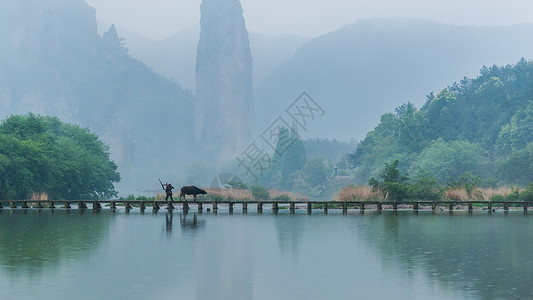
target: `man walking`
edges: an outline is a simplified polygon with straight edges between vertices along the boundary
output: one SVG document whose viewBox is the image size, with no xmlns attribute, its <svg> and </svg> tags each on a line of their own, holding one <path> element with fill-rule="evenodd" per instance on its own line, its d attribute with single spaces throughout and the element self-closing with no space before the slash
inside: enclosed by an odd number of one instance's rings
<svg viewBox="0 0 533 300">
<path fill-rule="evenodd" d="M 165 184 L 165 188 L 166 196 L 165 201 L 168 201 L 169 196 L 170 198 L 170 200 L 173 201 L 173 196 L 172 198 L 173 192 L 172 194 L 172 189 L 174 189 L 174 188 L 171 183 L 167 183 Z"/>
</svg>

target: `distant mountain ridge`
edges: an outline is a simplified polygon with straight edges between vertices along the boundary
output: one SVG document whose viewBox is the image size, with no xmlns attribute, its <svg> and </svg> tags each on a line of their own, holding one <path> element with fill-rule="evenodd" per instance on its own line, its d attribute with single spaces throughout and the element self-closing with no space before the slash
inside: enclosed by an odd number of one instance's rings
<svg viewBox="0 0 533 300">
<path fill-rule="evenodd" d="M 135 33 L 122 28 L 117 28 L 120 37 L 125 39 L 124 41 L 129 50 L 130 55 L 142 61 L 151 67 L 158 73 L 177 82 L 183 87 L 194 92 L 196 87 L 195 76 L 196 53 L 200 32 L 200 26 L 193 26 L 181 30 L 166 39 L 154 41 Z M 253 60 L 253 72 L 254 82 L 258 83 L 265 79 L 274 68 L 289 58 L 309 39 L 304 37 L 289 35 L 271 35 L 249 32 L 250 43 Z M 105 26 L 106 30 L 110 27 L 102 22 L 99 26 Z"/>
<path fill-rule="evenodd" d="M 474 76 L 483 65 L 502 65 L 515 63 L 522 57 L 533 58 L 533 40 L 527 37 L 533 36 L 533 23 L 502 27 L 480 27 L 447 25 L 430 21 L 396 18 L 384 19 L 364 19 L 307 42 L 289 59 L 279 66 L 255 89 L 257 129 L 265 128 L 277 115 L 281 114 L 302 91 L 307 91 L 326 111 L 324 118 L 313 123 L 306 135 L 313 137 L 339 138 L 345 140 L 352 138 L 360 139 L 378 123 L 381 115 L 402 104 L 411 101 L 418 105 L 423 105 L 426 95 L 463 76 Z"/>
</svg>

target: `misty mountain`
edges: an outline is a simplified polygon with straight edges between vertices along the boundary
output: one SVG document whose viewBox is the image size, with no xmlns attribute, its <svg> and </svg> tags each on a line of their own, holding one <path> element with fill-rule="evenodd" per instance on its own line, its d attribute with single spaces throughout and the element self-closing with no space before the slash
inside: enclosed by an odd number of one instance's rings
<svg viewBox="0 0 533 300">
<path fill-rule="evenodd" d="M 419 106 L 423 104 L 428 94 L 463 76 L 474 76 L 483 65 L 502 65 L 514 63 L 522 57 L 533 58 L 533 40 L 527 37 L 533 36 L 533 24 L 498 27 L 453 26 L 429 21 L 393 18 L 361 20 L 310 41 L 303 46 L 289 59 L 275 69 L 255 90 L 256 130 L 264 129 L 279 115 L 285 114 L 285 110 L 302 91 L 307 91 L 326 112 L 323 118 L 313 121 L 306 134 L 310 137 L 340 138 L 346 140 L 353 138 L 360 139 L 378 123 L 382 114 L 410 100 Z"/>
<path fill-rule="evenodd" d="M 141 35 L 122 28 L 117 28 L 119 35 L 125 39 L 130 55 L 144 62 L 160 74 L 179 83 L 183 87 L 192 91 L 196 90 L 195 72 L 197 48 L 200 34 L 200 26 L 195 26 L 180 30 L 166 39 L 155 41 L 149 39 Z M 249 37 L 253 60 L 253 80 L 256 84 L 260 82 L 278 65 L 293 55 L 309 38 L 290 35 L 272 35 L 250 32 Z"/>
<path fill-rule="evenodd" d="M 110 145 L 111 158 L 118 164 L 123 180 L 117 187 L 150 186 L 149 182 L 157 182 L 157 175 L 167 178 L 176 177 L 177 169 L 188 157 L 188 144 L 183 142 L 193 137 L 193 96 L 188 92 L 183 90 L 176 84 L 155 73 L 143 63 L 128 56 L 113 25 L 102 37 L 97 32 L 95 10 L 87 5 L 84 0 L 61 1 L 57 0 L 32 0 L 26 1 L 0 0 L 0 119 L 12 114 L 24 114 L 28 112 L 56 116 L 64 121 L 88 127 Z"/>
</svg>

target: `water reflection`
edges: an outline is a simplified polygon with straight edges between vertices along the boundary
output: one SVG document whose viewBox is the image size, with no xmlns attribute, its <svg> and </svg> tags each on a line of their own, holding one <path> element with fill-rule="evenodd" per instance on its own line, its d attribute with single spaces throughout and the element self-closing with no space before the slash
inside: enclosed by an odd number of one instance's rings
<svg viewBox="0 0 533 300">
<path fill-rule="evenodd" d="M 201 229 L 205 226 L 206 222 L 204 219 L 199 219 L 197 213 L 190 214 L 184 210 L 183 212 L 179 214 L 180 224 L 180 230 L 187 232 L 194 232 Z M 170 237 L 172 232 L 173 226 L 173 221 L 174 213 L 170 209 L 165 216 L 165 230 L 167 237 Z"/>
<path fill-rule="evenodd" d="M 81 215 L 75 210 L 70 214 L 60 208 L 51 215 L 45 208 L 39 215 L 36 210 L 0 211 L 0 298 L 13 299 L 299 299 L 387 299 L 532 298 L 527 279 L 533 276 L 533 263 L 529 258 L 533 242 L 533 222 L 521 213 L 469 214 L 465 212 L 441 213 L 384 212 L 380 215 L 369 210 L 363 215 L 358 212 L 346 215 L 331 210 L 329 214 L 293 215 L 280 210 L 280 215 L 266 214 L 230 215 L 223 210 L 217 215 L 162 211 L 159 215 L 142 214 L 134 208 L 128 216 L 121 209 L 114 215 L 104 209 L 98 215 L 88 212 Z"/>
<path fill-rule="evenodd" d="M 309 217 L 305 218 L 303 216 L 297 217 L 293 215 L 284 215 L 275 217 L 275 221 L 279 246 L 282 252 L 288 252 L 296 256 L 298 252 L 298 242 L 302 237 L 305 230 L 305 222 L 310 219 Z"/>
<path fill-rule="evenodd" d="M 241 216 L 224 214 L 211 220 L 217 225 L 208 227 L 201 231 L 204 238 L 197 239 L 196 249 L 198 253 L 195 264 L 196 280 L 195 299 L 254 299 L 254 258 L 255 254 L 254 243 L 254 237 L 259 233 L 250 226 L 246 226 L 248 218 Z M 204 228 L 199 219 L 196 225 L 194 219 L 184 215 L 184 225 L 182 229 L 186 232 L 192 231 L 198 233 L 197 228 Z"/>
<path fill-rule="evenodd" d="M 69 214 L 65 211 L 50 210 L 51 214 L 45 213 L 46 210 L 25 210 L 11 210 L 9 214 L 3 214 L 0 220 L 0 264 L 2 268 L 14 274 L 27 275 L 37 274 L 47 269 L 57 268 L 63 260 L 73 259 L 87 255 L 96 248 L 100 242 L 106 235 L 107 230 L 110 225 L 110 218 L 89 214 L 81 216 L 76 214 Z"/>
<path fill-rule="evenodd" d="M 421 268 L 426 271 L 426 276 L 440 283 L 443 288 L 458 289 L 484 299 L 519 298 L 533 298 L 533 290 L 524 278 L 533 278 L 533 261 L 529 256 L 533 243 L 531 236 L 533 224 L 528 217 L 521 213 L 494 214 L 489 216 L 485 213 L 454 212 L 441 214 L 421 213 L 417 216 L 405 213 L 397 215 L 389 214 L 385 217 L 371 216 L 372 221 L 359 223 L 364 232 L 366 241 L 375 246 L 386 266 L 394 266 L 399 263 L 408 278 L 414 278 L 415 270 Z"/>
<path fill-rule="evenodd" d="M 172 229 L 173 215 L 172 211 L 169 211 L 165 216 L 165 227 L 167 236 L 170 236 Z"/>
<path fill-rule="evenodd" d="M 192 214 L 192 217 L 190 214 L 184 213 L 185 214 L 180 214 L 180 221 L 181 229 L 184 231 L 195 231 L 202 228 L 206 224 L 205 220 L 198 220 L 198 217 L 196 213 Z"/>
</svg>

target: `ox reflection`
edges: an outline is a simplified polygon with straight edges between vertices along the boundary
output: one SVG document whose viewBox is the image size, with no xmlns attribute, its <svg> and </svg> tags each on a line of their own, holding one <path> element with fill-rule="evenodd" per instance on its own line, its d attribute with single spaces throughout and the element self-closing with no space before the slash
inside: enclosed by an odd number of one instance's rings
<svg viewBox="0 0 533 300">
<path fill-rule="evenodd" d="M 192 232 L 202 228 L 206 224 L 205 220 L 199 220 L 196 213 L 192 214 L 192 215 L 184 212 L 179 214 L 180 222 L 180 227 L 182 231 L 188 232 Z M 170 210 L 165 216 L 165 229 L 167 236 L 170 236 L 173 228 L 173 214 Z"/>
</svg>

